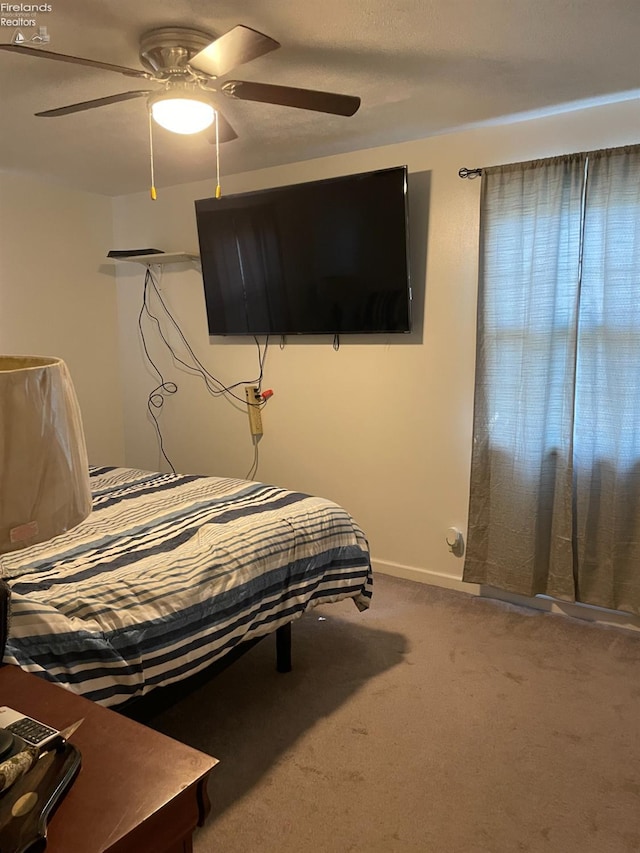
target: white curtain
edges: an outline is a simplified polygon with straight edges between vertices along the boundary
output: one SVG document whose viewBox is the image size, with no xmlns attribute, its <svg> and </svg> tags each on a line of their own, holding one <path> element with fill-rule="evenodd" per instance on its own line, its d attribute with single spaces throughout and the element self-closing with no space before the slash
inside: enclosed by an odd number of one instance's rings
<svg viewBox="0 0 640 853">
<path fill-rule="evenodd" d="M 640 613 L 640 147 L 588 153 L 485 170 L 482 177 L 481 240 L 475 411 L 468 540 L 464 579 L 529 595 L 542 594 Z"/>
</svg>

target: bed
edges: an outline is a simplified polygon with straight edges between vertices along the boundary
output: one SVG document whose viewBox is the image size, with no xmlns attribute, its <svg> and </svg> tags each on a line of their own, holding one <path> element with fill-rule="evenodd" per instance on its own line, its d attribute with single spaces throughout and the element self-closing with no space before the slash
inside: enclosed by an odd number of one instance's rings
<svg viewBox="0 0 640 853">
<path fill-rule="evenodd" d="M 160 687 L 181 683 L 250 642 L 282 629 L 315 605 L 350 598 L 361 611 L 369 607 L 373 588 L 369 549 L 363 532 L 343 508 L 328 500 L 253 481 L 150 472 L 118 467 L 91 467 L 93 511 L 85 521 L 60 537 L 2 557 L 3 575 L 11 590 L 9 627 L 3 663 L 21 667 L 108 707 L 122 707 Z"/>
</svg>

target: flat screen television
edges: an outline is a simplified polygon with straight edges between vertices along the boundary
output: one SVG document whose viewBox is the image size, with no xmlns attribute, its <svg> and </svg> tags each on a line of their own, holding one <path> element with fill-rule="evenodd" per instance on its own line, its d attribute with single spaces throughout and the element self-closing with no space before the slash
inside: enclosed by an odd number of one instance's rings
<svg viewBox="0 0 640 853">
<path fill-rule="evenodd" d="M 377 171 L 195 201 L 196 221 L 200 249 L 209 335 L 291 335 L 383 333 L 409 332 L 411 327 L 411 291 L 409 277 L 408 240 L 407 169 L 406 165 Z"/>
</svg>

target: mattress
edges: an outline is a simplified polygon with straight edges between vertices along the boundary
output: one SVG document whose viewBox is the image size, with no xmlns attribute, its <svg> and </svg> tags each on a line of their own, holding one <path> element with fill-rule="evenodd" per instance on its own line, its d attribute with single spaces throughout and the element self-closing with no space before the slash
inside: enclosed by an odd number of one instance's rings
<svg viewBox="0 0 640 853">
<path fill-rule="evenodd" d="M 163 685 L 174 683 L 207 667 L 244 641 L 258 638 L 295 619 L 315 605 L 351 598 L 360 610 L 368 608 L 372 593 L 372 574 L 368 544 L 364 534 L 345 509 L 326 499 L 246 480 L 161 473 L 114 467 L 91 468 L 93 511 L 83 523 L 55 539 L 3 557 L 3 572 L 11 588 L 10 630 L 4 660 L 105 705 L 114 707 Z"/>
</svg>

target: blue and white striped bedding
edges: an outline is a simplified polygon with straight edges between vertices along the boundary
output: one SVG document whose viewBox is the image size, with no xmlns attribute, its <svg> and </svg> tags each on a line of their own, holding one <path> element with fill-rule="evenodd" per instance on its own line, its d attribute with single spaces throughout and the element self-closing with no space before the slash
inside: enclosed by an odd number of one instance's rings
<svg viewBox="0 0 640 853">
<path fill-rule="evenodd" d="M 331 501 L 250 481 L 147 472 L 121 468 L 91 468 L 94 510 L 85 521 L 61 537 L 3 557 L 3 569 L 12 589 L 10 631 L 4 661 L 40 675 L 109 707 L 202 670 L 242 641 L 257 638 L 300 616 L 308 607 L 351 597 L 361 611 L 369 606 L 373 586 L 367 540 L 346 511 Z"/>
</svg>

